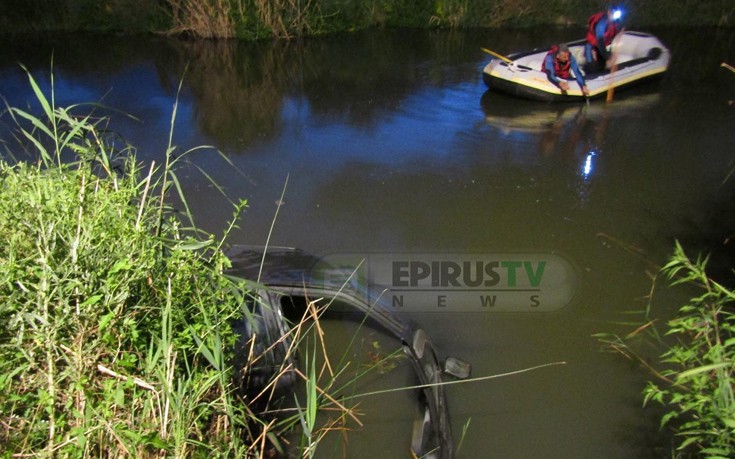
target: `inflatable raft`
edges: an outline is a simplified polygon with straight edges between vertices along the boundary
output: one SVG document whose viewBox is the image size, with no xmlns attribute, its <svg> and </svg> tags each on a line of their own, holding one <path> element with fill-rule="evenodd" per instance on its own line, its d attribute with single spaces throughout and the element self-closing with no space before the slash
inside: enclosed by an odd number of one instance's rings
<svg viewBox="0 0 735 459">
<path fill-rule="evenodd" d="M 617 56 L 614 70 L 607 69 L 600 71 L 584 71 L 590 67 L 585 59 L 584 52 L 585 40 L 580 40 L 567 43 L 585 77 L 590 98 L 603 97 L 610 91 L 616 91 L 620 88 L 661 77 L 667 70 L 670 62 L 670 52 L 658 38 L 646 33 L 627 31 L 616 37 L 612 52 Z M 538 49 L 493 59 L 483 69 L 483 80 L 490 89 L 530 99 L 554 102 L 584 100 L 584 95 L 576 82 L 570 81 L 569 90 L 564 92 L 557 86 L 550 82 L 542 69 L 543 61 L 549 49 Z"/>
</svg>

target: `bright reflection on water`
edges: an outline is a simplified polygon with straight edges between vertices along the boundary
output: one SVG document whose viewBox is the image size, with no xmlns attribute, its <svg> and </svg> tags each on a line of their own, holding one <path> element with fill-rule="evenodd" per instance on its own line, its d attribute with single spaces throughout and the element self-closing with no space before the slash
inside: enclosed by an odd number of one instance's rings
<svg viewBox="0 0 735 459">
<path fill-rule="evenodd" d="M 137 147 L 140 160 L 160 160 L 166 145 L 180 77 L 185 75 L 178 101 L 173 142 L 184 150 L 199 145 L 212 145 L 226 153 L 234 168 L 210 150 L 199 150 L 187 156 L 235 198 L 249 199 L 250 206 L 231 242 L 261 245 L 265 241 L 284 183 L 288 184 L 271 243 L 303 248 L 316 254 L 414 252 L 451 253 L 555 252 L 574 264 L 579 285 L 572 303 L 558 313 L 422 313 L 412 317 L 424 326 L 440 351 L 472 362 L 474 377 L 496 374 L 556 361 L 566 364 L 516 376 L 448 388 L 456 438 L 470 421 L 459 457 L 659 457 L 667 455 L 667 439 L 659 435 L 654 410 L 640 408 L 645 374 L 619 356 L 601 353 L 592 333 L 630 331 L 628 311 L 643 309 L 654 265 L 664 263 L 676 237 L 700 249 L 723 243 L 717 229 L 732 230 L 728 208 L 733 181 L 724 181 L 733 164 L 735 77 L 719 67 L 721 61 L 735 62 L 732 31 L 664 30 L 657 35 L 673 50 L 672 71 L 662 82 L 615 93 L 615 102 L 594 101 L 587 105 L 547 105 L 486 92 L 480 75 L 488 57 L 479 50 L 482 45 L 504 54 L 579 36 L 578 30 L 521 30 L 523 31 L 369 33 L 278 44 L 180 43 L 160 39 L 60 37 L 53 42 L 31 39 L 0 49 L 0 92 L 13 105 L 33 104 L 29 88 L 16 62 L 28 65 L 44 89 L 51 87 L 48 71 L 53 48 L 57 104 L 98 101 L 137 118 L 114 115 L 113 127 Z M 350 434 L 348 457 L 407 457 L 411 418 L 394 396 L 363 400 L 366 428 Z M 231 206 L 193 166 L 179 172 L 200 226 L 219 233 L 231 217 Z M 662 315 L 675 304 L 661 301 L 654 306 Z"/>
<path fill-rule="evenodd" d="M 593 159 L 596 154 L 595 150 L 591 150 L 587 155 L 585 159 L 584 164 L 582 170 L 582 174 L 586 181 L 588 180 L 593 170 Z"/>
</svg>

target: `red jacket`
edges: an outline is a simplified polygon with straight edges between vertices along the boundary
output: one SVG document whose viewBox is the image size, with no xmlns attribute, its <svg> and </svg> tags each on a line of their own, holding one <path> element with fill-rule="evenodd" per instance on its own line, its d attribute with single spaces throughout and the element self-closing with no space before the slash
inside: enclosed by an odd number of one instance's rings
<svg viewBox="0 0 735 459">
<path fill-rule="evenodd" d="M 602 48 L 610 45 L 616 34 L 620 31 L 614 21 L 607 20 L 607 12 L 600 12 L 590 17 L 588 23 L 588 29 L 586 37 L 587 42 L 594 46 Z M 604 43 L 598 43 L 598 38 L 595 30 L 597 25 L 603 18 L 606 20 L 606 26 L 604 31 L 603 40 Z"/>
<path fill-rule="evenodd" d="M 542 63 L 541 71 L 545 71 L 545 63 L 547 59 L 551 56 L 554 64 L 554 75 L 558 78 L 569 79 L 570 75 L 571 58 L 566 62 L 562 64 L 556 57 L 558 50 L 558 45 L 553 45 Z"/>
</svg>

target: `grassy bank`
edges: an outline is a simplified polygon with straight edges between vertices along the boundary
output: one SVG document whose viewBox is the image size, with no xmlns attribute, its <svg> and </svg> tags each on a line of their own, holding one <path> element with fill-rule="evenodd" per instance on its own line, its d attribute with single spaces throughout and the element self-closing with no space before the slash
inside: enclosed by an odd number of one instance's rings
<svg viewBox="0 0 735 459">
<path fill-rule="evenodd" d="M 141 168 L 128 145 L 107 131 L 107 119 L 86 114 L 83 106 L 59 108 L 34 85 L 42 110 L 41 117 L 11 107 L 2 118 L 12 124 L 16 142 L 7 139 L 0 166 L 0 233 L 4 242 L 0 249 L 0 455 L 4 457 L 190 457 L 194 455 L 243 455 L 251 447 L 250 428 L 254 419 L 239 401 L 226 348 L 235 338 L 228 323 L 239 315 L 245 288 L 222 275 L 228 263 L 214 237 L 196 232 L 186 220 L 167 206 L 168 193 L 176 189 L 171 148 L 166 165 Z"/>
<path fill-rule="evenodd" d="M 183 34 L 205 38 L 228 38 L 257 39 L 271 37 L 292 37 L 316 35 L 378 27 L 432 28 L 437 27 L 459 28 L 518 27 L 551 24 L 585 27 L 588 16 L 600 9 L 607 3 L 595 0 L 283 0 L 63 0 L 53 2 L 38 0 L 5 0 L 0 7 L 0 28 L 3 32 L 64 31 L 111 31 L 133 33 L 149 32 Z M 731 27 L 735 25 L 735 4 L 730 0 L 660 0 L 656 2 L 641 0 L 625 0 L 617 3 L 625 9 L 628 25 L 634 27 L 659 26 L 714 26 Z"/>
</svg>

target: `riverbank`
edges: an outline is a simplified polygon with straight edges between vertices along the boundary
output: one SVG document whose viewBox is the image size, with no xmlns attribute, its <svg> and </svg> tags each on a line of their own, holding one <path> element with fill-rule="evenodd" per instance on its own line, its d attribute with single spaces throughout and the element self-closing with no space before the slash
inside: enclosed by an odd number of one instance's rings
<svg viewBox="0 0 735 459">
<path fill-rule="evenodd" d="M 531 0 L 524 2 L 504 0 L 458 0 L 411 2 L 403 0 L 355 1 L 318 0 L 307 2 L 296 0 L 222 0 L 206 2 L 195 0 L 119 0 L 99 2 L 84 0 L 64 0 L 51 3 L 41 1 L 7 0 L 0 9 L 0 29 L 5 33 L 18 33 L 64 31 L 74 32 L 85 31 L 124 33 L 130 34 L 149 33 L 182 35 L 201 38 L 235 38 L 249 40 L 311 36 L 381 27 L 432 28 L 487 28 L 556 25 L 585 28 L 588 16 L 603 7 L 601 2 L 578 0 Z M 622 1 L 627 26 L 639 28 L 658 26 L 706 26 L 735 27 L 735 4 L 729 0 L 712 0 L 693 3 L 674 0 L 663 0 L 653 3 L 642 0 Z"/>
</svg>

